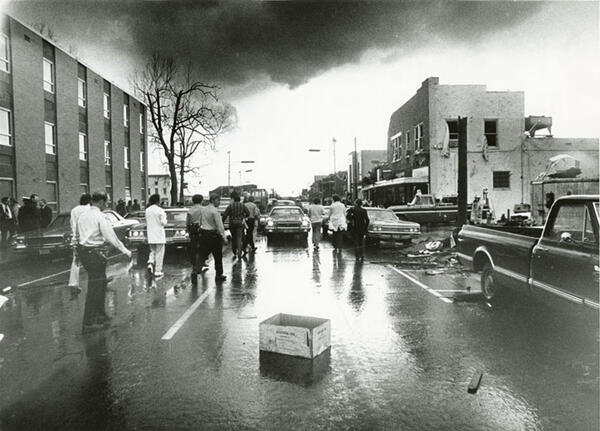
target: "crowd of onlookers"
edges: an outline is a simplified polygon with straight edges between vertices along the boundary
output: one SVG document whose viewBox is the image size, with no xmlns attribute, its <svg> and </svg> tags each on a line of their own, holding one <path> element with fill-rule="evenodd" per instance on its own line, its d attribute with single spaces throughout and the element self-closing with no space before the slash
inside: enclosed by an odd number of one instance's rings
<svg viewBox="0 0 600 431">
<path fill-rule="evenodd" d="M 129 200 L 126 205 L 125 200 L 121 199 L 119 199 L 115 208 L 116 212 L 123 216 L 134 211 L 140 211 L 141 207 L 137 199 L 134 199 L 133 202 Z"/>
<path fill-rule="evenodd" d="M 0 246 L 5 249 L 8 243 L 8 239 L 18 233 L 23 233 L 46 227 L 51 223 L 53 216 L 52 208 L 48 205 L 46 199 L 40 199 L 37 194 L 33 194 L 28 198 L 23 198 L 22 204 L 19 204 L 16 199 L 7 197 L 1 198 L 0 211 L 0 233 L 1 241 Z"/>
</svg>

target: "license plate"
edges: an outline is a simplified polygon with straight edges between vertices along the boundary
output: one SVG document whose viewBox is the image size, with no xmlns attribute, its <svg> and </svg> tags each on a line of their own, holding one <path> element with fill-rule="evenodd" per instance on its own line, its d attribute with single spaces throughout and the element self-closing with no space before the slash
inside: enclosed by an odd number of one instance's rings
<svg viewBox="0 0 600 431">
<path fill-rule="evenodd" d="M 50 254 L 50 250 L 48 249 L 40 249 L 39 252 L 40 255 L 43 255 Z"/>
</svg>

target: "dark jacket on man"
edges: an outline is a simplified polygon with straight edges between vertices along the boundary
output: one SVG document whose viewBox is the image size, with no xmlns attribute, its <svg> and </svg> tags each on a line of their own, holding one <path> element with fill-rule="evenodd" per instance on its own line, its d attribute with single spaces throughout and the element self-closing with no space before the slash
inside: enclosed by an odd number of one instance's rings
<svg viewBox="0 0 600 431">
<path fill-rule="evenodd" d="M 35 230 L 40 228 L 41 215 L 39 207 L 34 203 L 27 201 L 27 204 L 20 209 L 18 218 L 19 224 L 20 232 L 27 232 Z"/>
<path fill-rule="evenodd" d="M 349 230 L 356 234 L 367 234 L 368 228 L 370 222 L 367 211 L 362 207 L 358 206 L 354 206 L 348 211 L 347 218 L 349 222 Z"/>
<path fill-rule="evenodd" d="M 53 215 L 52 210 L 48 205 L 46 205 L 40 209 L 40 226 L 41 228 L 45 228 L 51 223 Z"/>
</svg>

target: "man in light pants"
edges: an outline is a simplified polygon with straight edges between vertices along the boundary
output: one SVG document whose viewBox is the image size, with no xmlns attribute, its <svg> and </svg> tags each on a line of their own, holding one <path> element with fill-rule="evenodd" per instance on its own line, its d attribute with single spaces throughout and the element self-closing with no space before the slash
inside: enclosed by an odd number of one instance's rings
<svg viewBox="0 0 600 431">
<path fill-rule="evenodd" d="M 149 197 L 148 206 L 145 211 L 145 215 L 147 234 L 147 240 L 150 249 L 148 263 L 148 270 L 152 273 L 156 279 L 163 277 L 163 263 L 166 239 L 164 228 L 167 224 L 167 219 L 166 212 L 159 206 L 160 198 L 159 194 L 154 194 Z"/>
<path fill-rule="evenodd" d="M 79 205 L 73 208 L 70 214 L 71 236 L 71 244 L 73 248 L 73 256 L 68 285 L 71 289 L 71 293 L 75 295 L 81 292 L 81 288 L 79 286 L 79 275 L 81 263 L 77 251 L 78 237 L 77 222 L 81 214 L 90 209 L 91 195 L 87 193 L 81 194 Z"/>
</svg>

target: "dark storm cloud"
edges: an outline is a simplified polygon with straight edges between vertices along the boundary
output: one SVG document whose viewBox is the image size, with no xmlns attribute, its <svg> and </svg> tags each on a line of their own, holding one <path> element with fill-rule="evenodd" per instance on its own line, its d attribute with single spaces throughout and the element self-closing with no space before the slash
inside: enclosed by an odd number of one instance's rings
<svg viewBox="0 0 600 431">
<path fill-rule="evenodd" d="M 318 2 L 231 2 L 215 3 L 174 1 L 168 2 L 98 2 L 80 1 L 74 2 L 47 1 L 43 2 L 16 2 L 14 9 L 35 14 L 55 27 L 58 35 L 62 26 L 79 27 L 89 35 L 97 35 L 108 43 L 119 44 L 141 58 L 156 51 L 182 58 L 189 58 L 206 79 L 227 84 L 242 84 L 255 79 L 267 77 L 273 81 L 295 86 L 303 83 L 320 72 L 335 66 L 357 61 L 367 49 L 397 47 L 406 53 L 432 43 L 468 43 L 509 28 L 529 17 L 544 5 L 539 2 Z M 107 38 L 107 28 L 112 29 Z"/>
</svg>

